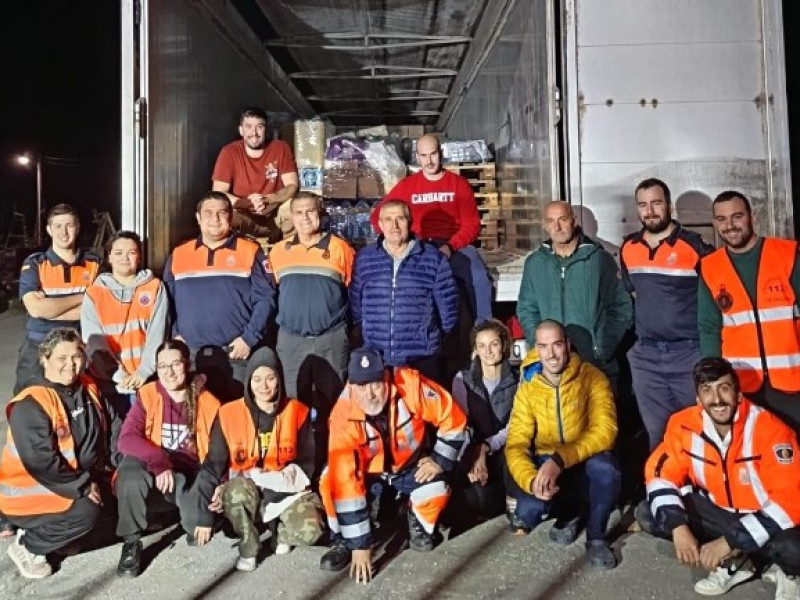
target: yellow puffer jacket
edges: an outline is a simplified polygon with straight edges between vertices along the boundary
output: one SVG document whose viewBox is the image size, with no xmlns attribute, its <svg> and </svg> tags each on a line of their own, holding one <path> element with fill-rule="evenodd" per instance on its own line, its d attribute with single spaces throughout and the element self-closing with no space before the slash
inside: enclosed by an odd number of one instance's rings
<svg viewBox="0 0 800 600">
<path fill-rule="evenodd" d="M 541 362 L 534 348 L 526 356 L 521 366 L 521 378 L 512 409 L 505 452 L 508 468 L 515 482 L 525 491 L 530 491 L 537 471 L 531 456 L 551 455 L 566 468 L 580 463 L 595 455 L 612 448 L 617 434 L 616 408 L 610 384 L 605 375 L 591 364 L 582 362 L 577 354 L 573 353 L 557 388 L 541 374 Z"/>
</svg>

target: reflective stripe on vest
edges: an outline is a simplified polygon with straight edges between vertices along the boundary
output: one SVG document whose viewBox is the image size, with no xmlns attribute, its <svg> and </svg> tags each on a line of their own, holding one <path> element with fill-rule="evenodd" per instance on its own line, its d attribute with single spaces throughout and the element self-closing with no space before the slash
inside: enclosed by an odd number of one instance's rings
<svg viewBox="0 0 800 600">
<path fill-rule="evenodd" d="M 231 476 L 235 476 L 256 466 L 260 460 L 257 434 L 250 411 L 243 398 L 220 408 L 219 420 L 229 451 L 229 470 Z M 261 465 L 263 469 L 270 471 L 278 471 L 298 458 L 298 431 L 307 420 L 309 409 L 297 400 L 289 399 L 275 420 L 268 447 Z"/>
<path fill-rule="evenodd" d="M 195 414 L 195 441 L 199 462 L 203 461 L 207 455 L 211 428 L 219 410 L 220 404 L 216 397 L 206 390 L 202 390 L 198 395 Z M 151 382 L 140 388 L 138 395 L 146 414 L 144 436 L 156 446 L 161 447 L 163 440 L 162 436 L 163 420 L 163 400 L 159 391 L 157 382 Z"/>
<path fill-rule="evenodd" d="M 54 514 L 68 511 L 74 500 L 56 494 L 35 480 L 27 470 L 20 458 L 14 441 L 13 430 L 9 427 L 0 465 L 0 511 L 8 515 Z M 25 389 L 7 403 L 6 412 L 8 418 L 17 401 L 30 397 L 38 403 L 50 421 L 57 451 L 76 472 L 79 468 L 76 458 L 74 442 L 65 408 L 58 394 L 51 388 L 44 386 L 32 386 Z M 90 400 L 95 406 L 100 427 L 104 433 L 107 429 L 105 414 L 96 385 L 87 377 L 82 377 L 81 381 L 86 390 Z"/>
<path fill-rule="evenodd" d="M 797 255 L 797 245 L 795 241 L 764 237 L 758 269 L 755 294 L 757 306 L 753 306 L 747 292 L 731 262 L 726 250 L 720 249 L 702 259 L 702 276 L 712 296 L 720 308 L 722 323 L 722 355 L 732 363 L 737 371 L 743 393 L 756 392 L 762 387 L 767 369 L 771 385 L 776 389 L 791 393 L 800 391 L 800 313 L 790 279 Z"/>
<path fill-rule="evenodd" d="M 109 288 L 99 285 L 91 285 L 85 293 L 92 299 L 107 344 L 121 362 L 128 373 L 135 373 L 139 367 L 147 338 L 147 333 L 152 319 L 157 297 L 162 283 L 156 277 L 137 287 L 133 293 L 131 301 L 126 303 L 120 302 Z"/>
</svg>

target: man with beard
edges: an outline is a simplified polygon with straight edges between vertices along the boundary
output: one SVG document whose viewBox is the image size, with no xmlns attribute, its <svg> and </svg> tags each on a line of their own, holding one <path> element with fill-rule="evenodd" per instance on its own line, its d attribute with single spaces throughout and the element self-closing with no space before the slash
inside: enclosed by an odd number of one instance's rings
<svg viewBox="0 0 800 600">
<path fill-rule="evenodd" d="M 761 573 L 764 579 L 777 583 L 775 600 L 796 600 L 800 595 L 800 503 L 796 502 L 800 491 L 800 472 L 797 467 L 798 441 L 792 430 L 778 418 L 743 398 L 735 370 L 729 362 L 720 358 L 703 358 L 692 371 L 698 405 L 679 411 L 669 420 L 663 440 L 648 460 L 646 470 L 647 492 L 652 513 L 637 513 L 642 530 L 673 541 L 677 559 L 685 565 L 705 568 L 710 574 L 696 583 L 694 590 L 701 595 L 720 595 Z"/>
<path fill-rule="evenodd" d="M 797 266 L 797 241 L 757 236 L 754 230 L 755 219 L 748 199 L 739 191 L 724 191 L 714 199 L 712 208 L 715 229 L 726 245 L 701 260 L 702 279 L 698 294 L 698 322 L 701 356 L 722 356 L 731 362 L 738 375 L 742 390 L 754 402 L 774 412 L 796 432 L 800 431 L 800 322 L 797 298 L 800 291 L 800 270 Z"/>
<path fill-rule="evenodd" d="M 565 325 L 571 342 L 576 348 L 581 358 L 601 368 L 614 385 L 619 371 L 615 355 L 618 346 L 632 323 L 632 305 L 619 277 L 619 270 L 612 256 L 596 242 L 583 234 L 570 204 L 563 201 L 552 201 L 545 206 L 543 226 L 550 238 L 525 260 L 516 313 L 531 348 L 535 343 L 535 330 L 543 320 L 552 319 Z"/>
<path fill-rule="evenodd" d="M 267 115 L 261 108 L 248 108 L 241 112 L 238 131 L 241 138 L 223 147 L 218 156 L 212 176 L 212 190 L 227 193 L 234 207 L 232 226 L 241 232 L 267 238 L 273 242 L 279 240 L 283 235 L 282 227 L 290 232 L 291 226 L 287 201 L 291 199 L 299 189 L 297 167 L 290 148 L 286 142 L 279 140 L 267 141 Z"/>
<path fill-rule="evenodd" d="M 685 229 L 671 217 L 671 195 L 668 186 L 660 179 L 651 178 L 640 181 L 635 190 L 636 207 L 643 229 L 625 237 L 619 253 L 624 285 L 634 298 L 636 342 L 628 354 L 636 400 L 649 437 L 651 450 L 661 441 L 668 418 L 674 413 L 694 403 L 693 366 L 700 357 L 697 327 L 697 289 L 700 259 L 714 250 L 699 235 Z"/>
</svg>

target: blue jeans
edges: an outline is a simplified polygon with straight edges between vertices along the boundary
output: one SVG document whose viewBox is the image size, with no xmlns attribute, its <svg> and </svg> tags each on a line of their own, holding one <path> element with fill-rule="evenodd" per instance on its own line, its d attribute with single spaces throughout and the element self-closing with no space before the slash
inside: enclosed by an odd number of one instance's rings
<svg viewBox="0 0 800 600">
<path fill-rule="evenodd" d="M 550 501 L 544 501 L 523 490 L 509 477 L 510 493 L 517 500 L 516 515 L 527 527 L 534 528 L 542 522 L 553 508 L 558 507 L 569 513 L 569 517 L 577 516 L 576 500 L 588 501 L 587 540 L 604 540 L 609 517 L 616 504 L 619 495 L 621 478 L 620 468 L 615 457 L 609 452 L 602 452 L 577 465 L 569 468 L 562 472 L 558 479 L 559 493 Z M 548 455 L 534 457 L 534 464 L 539 468 L 549 459 Z"/>
<path fill-rule="evenodd" d="M 487 268 L 475 247 L 470 245 L 462 248 L 452 254 L 450 261 L 451 268 L 461 290 L 466 293 L 470 308 L 476 324 L 492 317 L 492 302 L 493 292 L 492 283 Z"/>
</svg>

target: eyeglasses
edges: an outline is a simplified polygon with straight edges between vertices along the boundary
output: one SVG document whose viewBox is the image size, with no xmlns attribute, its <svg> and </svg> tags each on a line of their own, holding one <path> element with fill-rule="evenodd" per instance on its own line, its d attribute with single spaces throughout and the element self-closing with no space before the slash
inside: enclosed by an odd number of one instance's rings
<svg viewBox="0 0 800 600">
<path fill-rule="evenodd" d="M 183 368 L 185 363 L 182 361 L 174 361 L 171 363 L 161 363 L 157 364 L 157 370 L 160 372 L 177 371 Z"/>
</svg>

